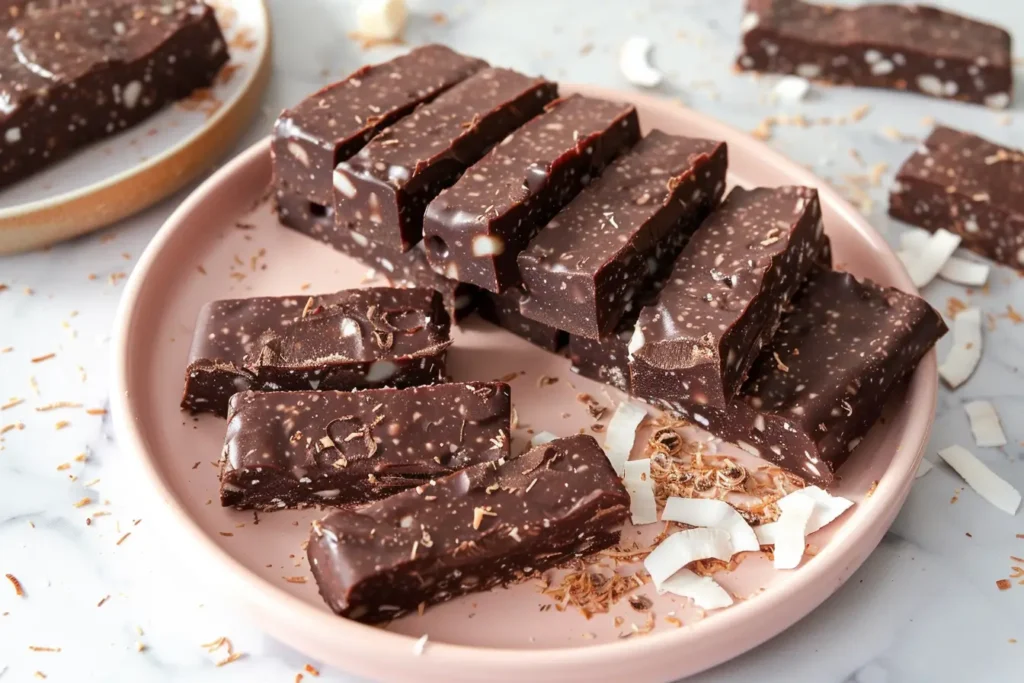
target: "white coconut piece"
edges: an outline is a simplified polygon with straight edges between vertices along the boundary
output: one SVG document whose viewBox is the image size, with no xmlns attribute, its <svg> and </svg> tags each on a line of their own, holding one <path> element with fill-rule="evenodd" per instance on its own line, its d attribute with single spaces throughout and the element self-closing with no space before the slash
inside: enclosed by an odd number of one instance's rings
<svg viewBox="0 0 1024 683">
<path fill-rule="evenodd" d="M 631 522 L 635 525 L 651 524 L 658 521 L 655 494 L 651 474 L 650 457 L 646 459 L 626 461 L 624 469 L 624 485 L 630 497 Z"/>
<path fill-rule="evenodd" d="M 933 280 L 958 247 L 961 241 L 961 237 L 941 228 L 931 235 L 926 244 L 919 250 L 903 250 L 898 253 L 915 286 L 921 289 Z"/>
<path fill-rule="evenodd" d="M 806 538 L 810 519 L 815 509 L 815 501 L 809 497 L 800 497 L 791 500 L 789 504 L 782 512 L 776 525 L 776 534 L 774 552 L 774 568 L 779 569 L 795 569 L 800 565 L 806 546 Z"/>
<path fill-rule="evenodd" d="M 651 577 L 656 588 L 660 589 L 662 583 L 688 564 L 698 560 L 714 558 L 729 562 L 733 554 L 731 541 L 728 533 L 720 529 L 708 528 L 695 528 L 674 533 L 667 538 L 652 551 L 644 561 L 644 565 Z"/>
<path fill-rule="evenodd" d="M 358 4 L 356 10 L 356 17 L 357 31 L 360 37 L 379 40 L 394 40 L 402 36 L 408 17 L 408 11 L 404 0 L 361 0 Z"/>
<path fill-rule="evenodd" d="M 648 60 L 653 45 L 649 38 L 638 36 L 634 36 L 629 38 L 624 42 L 620 51 L 619 64 L 620 70 L 625 78 L 632 84 L 643 87 L 652 88 L 658 86 L 664 77 L 661 72 L 652 66 Z"/>
<path fill-rule="evenodd" d="M 660 592 L 676 594 L 691 599 L 697 607 L 706 610 L 718 609 L 727 607 L 733 604 L 732 596 L 711 577 L 701 576 L 687 569 L 681 569 L 668 579 L 662 582 Z"/>
<path fill-rule="evenodd" d="M 977 447 L 997 447 L 1007 445 L 1007 440 L 1002 428 L 998 414 L 993 404 L 986 400 L 978 400 L 964 404 L 964 408 L 968 416 Z"/>
<path fill-rule="evenodd" d="M 984 286 L 988 279 L 991 268 L 986 264 L 953 255 L 939 271 L 939 276 L 948 281 L 966 286 L 972 286 L 979 287 Z"/>
<path fill-rule="evenodd" d="M 625 470 L 625 464 L 628 459 L 636 438 L 636 432 L 639 426 L 647 416 L 646 408 L 638 403 L 626 400 L 620 403 L 608 424 L 604 447 L 605 452 L 617 475 L 623 477 Z"/>
<path fill-rule="evenodd" d="M 733 506 L 721 500 L 671 497 L 666 501 L 661 520 L 678 522 L 696 527 L 706 527 L 720 529 L 728 533 L 733 547 L 733 552 L 757 552 L 761 547 L 753 529 Z"/>
<path fill-rule="evenodd" d="M 530 442 L 531 447 L 542 445 L 550 442 L 560 437 L 548 431 L 541 431 L 536 433 L 531 437 Z"/>
<path fill-rule="evenodd" d="M 900 246 L 901 250 L 911 252 L 920 252 L 926 247 L 930 239 L 932 233 L 922 228 L 908 228 L 901 233 L 900 238 Z"/>
<path fill-rule="evenodd" d="M 934 465 L 930 461 L 926 459 L 922 459 L 920 463 L 917 471 L 915 475 L 915 479 L 920 478 L 925 475 L 933 469 Z"/>
<path fill-rule="evenodd" d="M 1015 515 L 1021 501 L 1021 494 L 1011 485 L 997 475 L 967 449 L 958 445 L 954 445 L 938 451 L 939 456 L 957 472 L 967 483 L 974 490 L 985 499 L 1000 509 L 1011 515 Z"/>
<path fill-rule="evenodd" d="M 938 370 L 941 377 L 951 388 L 955 389 L 964 383 L 973 373 L 981 359 L 982 351 L 982 323 L 980 310 L 972 307 L 960 311 L 953 320 L 953 345 L 946 357 L 940 365 Z"/>
<path fill-rule="evenodd" d="M 810 89 L 810 83 L 807 79 L 797 76 L 783 76 L 776 84 L 773 90 L 774 95 L 781 101 L 793 103 L 801 101 L 806 97 Z"/>
<path fill-rule="evenodd" d="M 807 499 L 812 501 L 814 507 L 805 534 L 811 534 L 828 525 L 853 505 L 853 501 L 837 496 L 833 496 L 817 486 L 811 486 L 795 491 L 780 499 L 777 503 L 779 507 L 783 512 L 792 505 L 794 500 Z M 762 545 L 774 545 L 778 536 L 778 522 L 771 522 L 754 528 L 758 541 Z"/>
<path fill-rule="evenodd" d="M 418 639 L 416 641 L 413 646 L 413 651 L 416 656 L 421 656 L 425 650 L 428 640 L 428 634 L 424 634 Z"/>
</svg>

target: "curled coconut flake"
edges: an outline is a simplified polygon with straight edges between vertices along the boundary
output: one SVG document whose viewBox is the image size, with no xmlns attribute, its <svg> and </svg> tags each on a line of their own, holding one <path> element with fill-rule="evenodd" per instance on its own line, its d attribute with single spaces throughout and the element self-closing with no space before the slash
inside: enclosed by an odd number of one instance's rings
<svg viewBox="0 0 1024 683">
<path fill-rule="evenodd" d="M 948 281 L 966 286 L 982 287 L 987 282 L 990 271 L 990 265 L 955 256 L 951 256 L 939 272 L 940 277 Z"/>
<path fill-rule="evenodd" d="M 773 90 L 774 95 L 784 102 L 798 102 L 803 100 L 807 95 L 810 89 L 810 83 L 807 79 L 797 76 L 784 76 L 778 81 Z"/>
<path fill-rule="evenodd" d="M 705 610 L 717 609 L 730 606 L 733 602 L 731 595 L 720 585 L 709 576 L 701 576 L 687 569 L 681 569 L 661 584 L 660 592 L 671 593 L 692 599 L 696 606 Z"/>
<path fill-rule="evenodd" d="M 668 537 L 652 551 L 644 561 L 644 565 L 651 577 L 656 588 L 660 590 L 661 584 L 687 565 L 697 560 L 714 558 L 729 562 L 732 556 L 732 545 L 728 533 L 720 529 L 708 528 L 695 528 L 674 533 Z"/>
<path fill-rule="evenodd" d="M 530 440 L 530 446 L 533 447 L 548 443 L 558 438 L 557 435 L 547 431 L 542 431 L 534 434 Z"/>
<path fill-rule="evenodd" d="M 964 408 L 968 416 L 977 447 L 997 447 L 1007 445 L 1007 440 L 995 408 L 992 403 L 986 400 L 979 400 L 964 404 Z"/>
<path fill-rule="evenodd" d="M 641 525 L 653 523 L 658 521 L 657 510 L 651 473 L 650 458 L 640 460 L 626 461 L 624 469 L 624 485 L 630 497 L 631 522 L 635 525 Z"/>
<path fill-rule="evenodd" d="M 404 0 L 361 0 L 357 6 L 356 11 L 357 31 L 360 37 L 379 40 L 394 40 L 400 37 L 405 27 L 407 19 L 407 8 Z"/>
<path fill-rule="evenodd" d="M 934 465 L 928 460 L 923 458 L 920 463 L 917 471 L 915 475 L 915 479 L 924 476 L 934 468 Z"/>
<path fill-rule="evenodd" d="M 428 640 L 428 634 L 424 634 L 418 639 L 416 641 L 413 646 L 413 651 L 416 656 L 421 656 L 425 650 Z"/>
<path fill-rule="evenodd" d="M 734 553 L 747 551 L 756 552 L 761 548 L 753 528 L 743 518 L 734 507 L 721 500 L 674 497 L 670 497 L 666 501 L 662 516 L 662 521 L 673 521 L 697 527 L 705 527 L 719 529 L 728 533 Z"/>
<path fill-rule="evenodd" d="M 1021 501 L 1021 494 L 1011 485 L 997 475 L 968 450 L 958 445 L 954 445 L 938 451 L 939 456 L 949 465 L 980 495 L 995 506 L 1011 515 L 1015 515 Z"/>
<path fill-rule="evenodd" d="M 853 505 L 853 501 L 837 496 L 833 496 L 819 487 L 815 486 L 809 486 L 792 492 L 776 502 L 781 511 L 785 512 L 786 508 L 792 506 L 794 500 L 803 499 L 809 500 L 815 505 L 806 528 L 806 534 L 811 534 L 829 524 L 837 518 Z M 779 532 L 778 527 L 779 521 L 758 526 L 754 529 L 759 543 L 763 545 L 775 545 Z"/>
<path fill-rule="evenodd" d="M 930 239 L 931 235 L 929 231 L 922 228 L 907 228 L 900 236 L 900 249 L 904 251 L 913 252 L 920 252 L 926 247 Z"/>
<path fill-rule="evenodd" d="M 946 357 L 940 365 L 938 370 L 941 377 L 951 388 L 955 389 L 964 383 L 973 373 L 981 359 L 982 351 L 982 326 L 980 310 L 972 307 L 960 311 L 953 320 L 953 345 Z"/>
<path fill-rule="evenodd" d="M 806 546 L 806 536 L 810 519 L 815 509 L 815 501 L 809 497 L 793 498 L 782 512 L 776 525 L 776 533 L 774 553 L 774 568 L 779 569 L 795 569 L 800 565 Z"/>
<path fill-rule="evenodd" d="M 624 77 L 631 83 L 638 86 L 652 88 L 658 86 L 662 80 L 662 73 L 649 63 L 648 57 L 653 45 L 648 38 L 640 36 L 634 36 L 627 39 L 622 46 L 620 53 L 619 66 Z"/>
<path fill-rule="evenodd" d="M 961 237 L 941 228 L 930 236 L 926 244 L 919 251 L 901 250 L 899 255 L 915 286 L 921 289 L 933 280 L 960 244 Z"/>
<path fill-rule="evenodd" d="M 625 466 L 635 441 L 637 428 L 647 416 L 646 409 L 640 404 L 630 401 L 623 401 L 618 406 L 607 427 L 604 449 L 609 460 L 618 476 L 623 477 L 625 470 Z"/>
</svg>

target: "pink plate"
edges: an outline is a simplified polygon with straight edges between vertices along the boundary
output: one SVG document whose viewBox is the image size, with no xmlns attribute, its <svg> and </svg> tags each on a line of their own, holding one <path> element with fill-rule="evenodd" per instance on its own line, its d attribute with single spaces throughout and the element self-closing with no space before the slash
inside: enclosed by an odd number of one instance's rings
<svg viewBox="0 0 1024 683">
<path fill-rule="evenodd" d="M 716 578 L 740 599 L 731 607 L 702 617 L 685 599 L 639 589 L 653 600 L 654 630 L 644 636 L 619 637 L 647 619 L 622 601 L 609 612 L 587 619 L 573 610 L 557 611 L 532 582 L 463 598 L 378 629 L 335 617 L 320 600 L 308 571 L 302 546 L 309 521 L 321 515 L 317 510 L 265 513 L 255 527 L 252 514 L 223 509 L 216 504 L 216 471 L 208 464 L 219 457 L 224 431 L 223 421 L 210 415 L 192 419 L 177 408 L 196 310 L 205 302 L 215 298 L 328 291 L 364 284 L 366 268 L 321 244 L 277 225 L 261 196 L 271 176 L 267 141 L 262 141 L 221 169 L 178 208 L 149 246 L 128 282 L 116 329 L 114 408 L 119 439 L 138 467 L 139 488 L 151 501 L 178 559 L 253 617 L 267 632 L 307 654 L 351 672 L 378 679 L 468 681 L 666 680 L 692 674 L 742 653 L 787 628 L 833 593 L 865 559 L 885 533 L 908 493 L 933 420 L 937 386 L 935 352 L 926 357 L 906 393 L 891 404 L 886 417 L 859 446 L 835 491 L 858 502 L 845 516 L 809 540 L 819 551 L 797 570 L 777 573 L 763 557 L 753 556 Z M 728 141 L 733 182 L 744 186 L 798 184 L 818 186 L 838 265 L 861 276 L 915 291 L 896 257 L 863 218 L 822 181 L 748 136 L 677 105 L 651 97 L 587 87 L 563 89 L 637 104 L 644 127 Z M 514 452 L 520 449 L 534 429 L 569 435 L 593 423 L 575 394 L 587 391 L 608 407 L 622 398 L 618 393 L 570 373 L 567 359 L 538 350 L 520 339 L 473 318 L 459 332 L 449 360 L 455 379 L 492 379 L 523 371 L 511 384 L 521 426 L 515 433 Z M 417 656 L 412 645 L 422 633 L 430 636 L 425 652 Z M 638 539 L 638 531 L 627 527 L 625 539 Z M 542 374 L 560 381 L 539 386 Z"/>
</svg>

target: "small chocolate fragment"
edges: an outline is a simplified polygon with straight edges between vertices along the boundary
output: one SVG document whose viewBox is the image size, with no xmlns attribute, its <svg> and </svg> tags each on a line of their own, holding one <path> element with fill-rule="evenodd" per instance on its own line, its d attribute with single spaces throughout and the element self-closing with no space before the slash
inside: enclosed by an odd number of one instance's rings
<svg viewBox="0 0 1024 683">
<path fill-rule="evenodd" d="M 480 317 L 514 334 L 547 351 L 557 352 L 568 343 L 569 336 L 566 332 L 526 317 L 520 311 L 520 302 L 523 292 L 513 288 L 502 294 L 495 294 L 482 290 L 478 291 L 476 308 Z"/>
<path fill-rule="evenodd" d="M 528 296 L 521 302 L 521 312 L 528 317 L 574 334 L 599 339 L 612 333 L 624 314 L 634 305 L 634 297 L 662 272 L 669 269 L 690 235 L 719 202 L 726 186 L 727 152 L 725 143 L 673 136 L 654 129 L 629 153 L 612 164 L 547 225 L 518 257 L 518 265 Z"/>
<path fill-rule="evenodd" d="M 509 386 L 499 381 L 443 384 L 402 389 L 376 389 L 359 391 L 245 392 L 232 396 L 221 468 L 221 505 L 245 509 L 271 510 L 316 505 L 346 506 L 375 500 L 474 465 L 509 457 L 511 400 Z"/>
<path fill-rule="evenodd" d="M 476 305 L 476 287 L 450 280 L 434 272 L 430 266 L 421 245 L 406 252 L 393 251 L 370 241 L 361 234 L 351 230 L 338 230 L 333 217 L 333 207 L 320 205 L 309 201 L 294 193 L 278 190 L 275 193 L 276 210 L 281 224 L 320 241 L 353 258 L 387 277 L 393 285 L 401 287 L 422 287 L 435 290 L 443 297 L 445 307 L 451 319 L 456 322 L 463 319 L 473 311 Z"/>
<path fill-rule="evenodd" d="M 868 281 L 860 282 L 847 273 L 815 269 L 795 297 L 775 336 L 760 354 L 737 398 L 727 410 L 663 401 L 659 404 L 677 411 L 718 436 L 817 484 L 828 485 L 841 465 L 879 417 L 890 395 L 902 388 L 924 355 L 947 330 L 942 318 L 924 299 Z"/>
<path fill-rule="evenodd" d="M 1004 29 L 936 8 L 916 5 L 869 4 L 849 9 L 794 0 L 748 0 L 742 25 L 743 41 L 737 64 L 743 70 L 791 74 L 837 84 L 907 90 L 942 98 L 983 104 L 996 108 L 1006 108 L 1012 100 L 1012 50 L 1010 34 Z"/>
<path fill-rule="evenodd" d="M 899 170 L 890 197 L 889 213 L 894 217 L 932 231 L 942 227 L 961 236 L 962 246 L 1010 267 L 1024 269 L 1024 154 L 1019 150 L 997 145 L 974 135 L 939 125 Z"/>
<path fill-rule="evenodd" d="M 243 390 L 280 391 L 309 389 L 344 390 L 390 386 L 403 387 L 444 381 L 446 377 L 446 352 L 450 342 L 450 321 L 439 293 L 425 288 L 379 288 L 345 290 L 328 295 L 267 297 L 213 301 L 203 306 L 198 316 L 189 358 L 182 407 L 193 412 L 211 411 L 224 416 L 230 395 Z"/>
<path fill-rule="evenodd" d="M 631 391 L 642 398 L 697 406 L 706 404 L 725 409 L 742 383 L 752 362 L 775 331 L 783 310 L 815 262 L 824 245 L 822 218 L 816 189 L 790 186 L 777 188 L 733 189 L 721 206 L 700 227 L 680 255 L 657 304 L 642 309 L 630 345 Z"/>
<path fill-rule="evenodd" d="M 487 68 L 469 77 L 414 113 L 384 130 L 358 153 L 338 165 L 334 172 L 335 215 L 340 230 L 353 229 L 377 244 L 397 252 L 405 252 L 421 239 L 424 208 L 443 189 L 452 185 L 468 167 L 480 159 L 491 148 L 531 118 L 542 112 L 546 104 L 557 97 L 557 85 L 542 79 L 531 78 L 507 69 Z"/>
<path fill-rule="evenodd" d="M 426 207 L 423 226 L 428 258 L 433 268 L 446 277 L 473 284 L 496 293 L 520 284 L 516 258 L 536 233 L 613 159 L 635 143 L 640 138 L 637 113 L 634 107 L 575 95 L 549 104 L 545 113 L 535 118 L 504 140 Z"/>
<path fill-rule="evenodd" d="M 0 36 L 0 187 L 16 182 L 90 144 L 138 124 L 165 106 L 211 84 L 228 57 L 227 46 L 212 9 L 197 0 L 149 1 L 139 2 L 111 2 L 70 5 L 28 13 Z M 13 5 L 20 15 L 27 3 L 19 2 Z"/>
<path fill-rule="evenodd" d="M 416 106 L 428 101 L 487 66 L 487 62 L 462 55 L 442 45 L 426 45 L 382 64 L 364 66 L 343 80 L 325 87 L 303 100 L 298 106 L 284 111 L 275 123 L 271 146 L 276 188 L 297 193 L 310 201 L 326 206 L 333 201 L 332 174 L 337 164 L 355 154 L 378 132 L 412 111 Z"/>
<path fill-rule="evenodd" d="M 629 510 L 629 496 L 596 441 L 590 436 L 581 435 L 553 440 L 506 462 L 482 464 L 354 510 L 339 510 L 314 523 L 307 548 L 311 569 L 324 601 L 338 615 L 367 623 L 387 621 L 417 610 L 419 604 L 433 605 L 466 594 L 516 582 L 616 544 Z"/>
</svg>

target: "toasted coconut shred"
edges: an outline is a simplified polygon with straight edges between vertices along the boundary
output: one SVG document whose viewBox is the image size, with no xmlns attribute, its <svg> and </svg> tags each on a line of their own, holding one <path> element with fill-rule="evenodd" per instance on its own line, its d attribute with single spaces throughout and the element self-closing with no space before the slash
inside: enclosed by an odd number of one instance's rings
<svg viewBox="0 0 1024 683">
<path fill-rule="evenodd" d="M 555 585 L 544 582 L 540 589 L 543 594 L 552 598 L 555 602 L 555 609 L 561 612 L 569 608 L 577 609 L 588 620 L 594 615 L 610 612 L 611 607 L 636 588 L 646 584 L 647 578 L 642 573 L 625 574 L 614 572 L 609 575 L 580 561 L 573 570 L 568 573 Z"/>
</svg>

